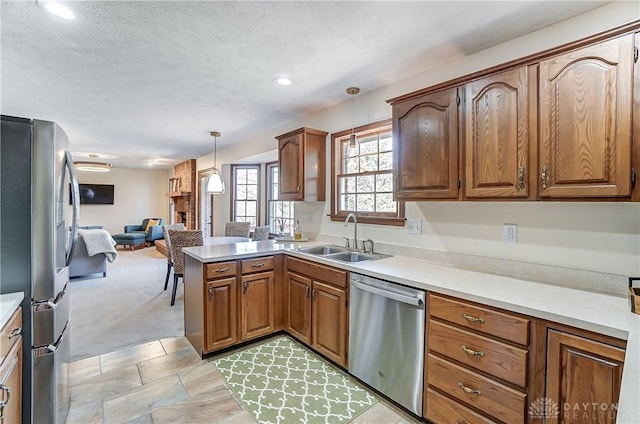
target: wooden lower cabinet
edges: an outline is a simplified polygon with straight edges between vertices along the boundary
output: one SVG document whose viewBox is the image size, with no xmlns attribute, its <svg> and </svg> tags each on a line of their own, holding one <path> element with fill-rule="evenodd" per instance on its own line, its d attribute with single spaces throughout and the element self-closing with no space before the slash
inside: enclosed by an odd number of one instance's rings
<svg viewBox="0 0 640 424">
<path fill-rule="evenodd" d="M 21 335 L 22 319 L 22 309 L 18 307 L 11 318 L 0 331 L 0 336 L 2 340 L 0 363 L 0 424 L 12 424 L 22 422 L 22 365 L 23 339 Z"/>
<path fill-rule="evenodd" d="M 288 298 L 286 304 L 287 311 L 286 318 L 286 327 L 288 332 L 303 342 L 309 345 L 311 344 L 311 286 L 312 284 L 311 279 L 297 274 L 288 272 L 286 277 Z"/>
<path fill-rule="evenodd" d="M 205 337 L 206 351 L 211 351 L 232 345 L 238 342 L 236 316 L 237 318 L 236 281 L 236 276 L 212 281 L 206 283 Z"/>
<path fill-rule="evenodd" d="M 348 329 L 347 288 L 347 275 L 346 271 L 306 261 L 288 257 L 287 261 L 286 284 L 286 297 L 285 306 L 287 311 L 285 327 L 291 335 L 310 346 L 337 364 L 346 368 L 347 364 L 347 333 Z"/>
<path fill-rule="evenodd" d="M 546 398 L 558 405 L 559 416 L 547 418 L 546 423 L 582 423 L 586 422 L 615 423 L 625 353 L 624 349 L 561 331 L 548 329 L 546 379 Z"/>
<path fill-rule="evenodd" d="M 242 277 L 241 313 L 241 339 L 246 340 L 268 334 L 275 330 L 274 321 L 274 271 L 268 271 L 255 274 L 246 275 Z"/>
<path fill-rule="evenodd" d="M 426 394 L 426 404 L 425 408 L 427 412 L 426 418 L 435 423 L 446 424 L 459 424 L 466 423 L 471 424 L 490 423 L 494 422 L 459 403 L 427 387 Z"/>
<path fill-rule="evenodd" d="M 346 366 L 347 318 L 346 300 L 347 296 L 346 291 L 317 281 L 313 281 L 312 286 L 312 346 L 321 353 L 340 365 Z"/>
</svg>

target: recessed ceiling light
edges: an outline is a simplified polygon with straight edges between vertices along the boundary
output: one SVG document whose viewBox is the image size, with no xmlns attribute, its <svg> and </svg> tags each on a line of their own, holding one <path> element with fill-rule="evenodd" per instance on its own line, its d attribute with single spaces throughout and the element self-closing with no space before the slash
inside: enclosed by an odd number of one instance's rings
<svg viewBox="0 0 640 424">
<path fill-rule="evenodd" d="M 57 1 L 49 0 L 35 0 L 38 5 L 54 15 L 67 20 L 75 19 L 75 13 L 65 5 Z"/>
<path fill-rule="evenodd" d="M 274 82 L 280 85 L 286 86 L 291 85 L 293 81 L 290 77 L 282 76 L 278 76 L 273 79 Z"/>
</svg>

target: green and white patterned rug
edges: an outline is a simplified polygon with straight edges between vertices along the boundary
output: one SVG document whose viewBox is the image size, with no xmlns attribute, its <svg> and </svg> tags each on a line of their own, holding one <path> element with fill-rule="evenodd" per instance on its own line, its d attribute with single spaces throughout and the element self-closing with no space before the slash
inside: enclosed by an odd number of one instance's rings
<svg viewBox="0 0 640 424">
<path fill-rule="evenodd" d="M 230 389 L 234 392 L 246 409 L 260 423 L 345 423 L 351 420 L 379 401 L 377 398 L 316 355 L 288 337 L 282 337 L 219 359 L 214 362 Z"/>
</svg>

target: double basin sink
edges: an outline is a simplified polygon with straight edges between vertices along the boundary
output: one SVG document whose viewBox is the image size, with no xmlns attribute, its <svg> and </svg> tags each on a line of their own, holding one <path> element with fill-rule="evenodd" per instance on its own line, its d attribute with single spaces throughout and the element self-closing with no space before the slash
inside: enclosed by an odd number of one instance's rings
<svg viewBox="0 0 640 424">
<path fill-rule="evenodd" d="M 295 251 L 312 255 L 320 256 L 324 258 L 344 262 L 358 262 L 374 260 L 386 258 L 392 256 L 378 253 L 368 253 L 334 245 L 325 245 L 321 246 L 317 246 L 300 248 L 295 249 Z"/>
</svg>

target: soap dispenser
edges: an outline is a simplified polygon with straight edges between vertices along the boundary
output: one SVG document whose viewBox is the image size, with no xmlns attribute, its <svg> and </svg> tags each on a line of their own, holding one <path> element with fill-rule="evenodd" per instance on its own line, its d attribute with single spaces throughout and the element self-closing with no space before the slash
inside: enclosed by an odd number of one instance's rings
<svg viewBox="0 0 640 424">
<path fill-rule="evenodd" d="M 296 223 L 294 229 L 294 239 L 297 240 L 301 240 L 302 238 L 302 231 L 300 226 L 299 219 L 296 219 Z"/>
</svg>

